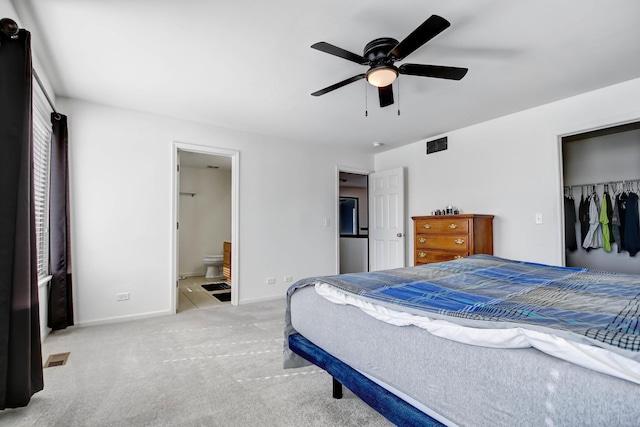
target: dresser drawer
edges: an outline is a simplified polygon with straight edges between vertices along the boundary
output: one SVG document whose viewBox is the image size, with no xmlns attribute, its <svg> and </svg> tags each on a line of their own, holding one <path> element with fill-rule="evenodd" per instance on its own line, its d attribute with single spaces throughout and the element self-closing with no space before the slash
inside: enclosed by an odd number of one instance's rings
<svg viewBox="0 0 640 427">
<path fill-rule="evenodd" d="M 417 220 L 415 225 L 416 229 L 416 233 L 420 234 L 424 233 L 428 234 L 433 233 L 468 233 L 469 229 L 468 219 L 442 218 L 435 219 Z"/>
<path fill-rule="evenodd" d="M 420 235 L 416 237 L 416 249 L 433 249 L 454 250 L 467 251 L 469 247 L 469 242 L 468 235 L 464 234 L 436 234 L 430 235 L 426 234 L 424 235 Z"/>
<path fill-rule="evenodd" d="M 468 256 L 468 252 L 458 252 L 450 251 L 452 252 L 436 251 L 428 251 L 416 250 L 414 258 L 416 262 L 416 265 L 421 264 L 449 261 L 463 258 Z"/>
<path fill-rule="evenodd" d="M 467 219 L 443 219 L 439 221 L 439 228 L 441 233 L 456 233 L 460 234 L 465 233 L 465 234 L 469 232 L 469 223 Z"/>
<path fill-rule="evenodd" d="M 415 227 L 416 233 L 440 233 L 440 221 L 437 219 L 430 219 L 428 220 L 419 220 L 415 221 Z"/>
</svg>

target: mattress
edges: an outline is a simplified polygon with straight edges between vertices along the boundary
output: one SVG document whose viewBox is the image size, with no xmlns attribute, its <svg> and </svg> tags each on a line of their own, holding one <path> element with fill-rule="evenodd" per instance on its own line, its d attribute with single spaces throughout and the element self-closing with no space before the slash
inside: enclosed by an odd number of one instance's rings
<svg viewBox="0 0 640 427">
<path fill-rule="evenodd" d="M 354 306 L 336 304 L 319 295 L 313 286 L 296 288 L 290 296 L 289 331 L 295 330 L 316 345 L 390 390 L 395 392 L 436 419 L 448 425 L 496 426 L 533 425 L 637 425 L 640 418 L 640 407 L 636 404 L 640 394 L 640 387 L 632 382 L 594 371 L 546 354 L 534 348 L 494 348 L 465 344 L 436 336 L 419 327 L 411 325 L 399 327 L 376 319 Z"/>
</svg>

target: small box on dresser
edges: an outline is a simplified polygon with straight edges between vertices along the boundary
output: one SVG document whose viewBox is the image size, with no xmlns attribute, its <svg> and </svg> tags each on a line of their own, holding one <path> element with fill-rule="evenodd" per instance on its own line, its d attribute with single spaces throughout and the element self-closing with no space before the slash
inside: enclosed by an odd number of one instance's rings
<svg viewBox="0 0 640 427">
<path fill-rule="evenodd" d="M 465 214 L 457 215 L 414 216 L 414 265 L 418 265 L 453 260 L 476 254 L 493 254 L 493 215 Z"/>
</svg>

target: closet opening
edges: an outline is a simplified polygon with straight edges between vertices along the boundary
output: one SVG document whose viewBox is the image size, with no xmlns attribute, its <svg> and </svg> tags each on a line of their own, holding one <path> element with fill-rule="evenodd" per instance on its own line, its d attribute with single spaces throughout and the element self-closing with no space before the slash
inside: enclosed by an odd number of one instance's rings
<svg viewBox="0 0 640 427">
<path fill-rule="evenodd" d="M 640 193 L 640 121 L 564 137 L 561 142 L 563 171 L 565 252 L 565 266 L 579 267 L 623 273 L 640 274 L 640 221 L 638 217 L 638 197 Z"/>
</svg>

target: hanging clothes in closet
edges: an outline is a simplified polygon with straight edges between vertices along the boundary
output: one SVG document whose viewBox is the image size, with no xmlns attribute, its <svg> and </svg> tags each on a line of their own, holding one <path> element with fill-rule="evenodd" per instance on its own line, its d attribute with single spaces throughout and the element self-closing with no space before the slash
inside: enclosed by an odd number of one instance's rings
<svg viewBox="0 0 640 427">
<path fill-rule="evenodd" d="M 609 186 L 605 185 L 603 196 L 601 212 L 600 213 L 599 220 L 601 224 L 602 236 L 602 246 L 605 251 L 609 252 L 611 251 L 612 235 L 610 217 L 611 217 L 612 209 L 610 208 L 611 204 L 610 198 L 608 194 L 608 187 Z"/>
<path fill-rule="evenodd" d="M 618 205 L 619 213 L 619 217 L 620 227 L 619 225 L 620 233 L 620 241 L 618 242 L 619 252 L 626 250 L 625 232 L 626 226 L 626 218 L 627 204 L 628 194 L 623 191 L 616 196 L 616 204 Z"/>
<path fill-rule="evenodd" d="M 602 248 L 608 252 L 612 251 L 614 242 L 617 246 L 617 252 L 628 251 L 630 256 L 634 257 L 640 250 L 640 180 L 635 180 L 630 182 L 620 181 L 616 183 L 603 183 L 581 186 L 581 196 L 578 206 L 577 219 L 575 216 L 576 202 L 573 196 L 571 186 L 565 188 L 567 192 L 564 197 L 565 223 L 565 249 L 570 252 L 575 250 L 572 245 L 575 235 L 575 222 L 580 222 L 580 239 L 579 244 L 587 251 L 598 248 Z M 602 204 L 596 189 L 598 185 L 604 185 L 604 190 L 602 194 Z M 591 193 L 584 197 L 590 189 Z"/>
<path fill-rule="evenodd" d="M 625 248 L 633 258 L 640 250 L 640 230 L 639 199 L 637 194 L 633 192 L 629 192 L 626 204 L 626 217 L 624 234 L 625 242 Z"/>
<path fill-rule="evenodd" d="M 573 195 L 572 190 L 570 187 L 569 195 L 564 198 L 565 226 L 565 248 L 570 251 L 576 251 L 578 247 L 577 243 L 575 223 L 577 222 L 576 214 L 575 201 Z"/>
<path fill-rule="evenodd" d="M 621 232 L 622 222 L 621 222 L 619 201 L 618 198 L 620 194 L 618 189 L 614 194 L 612 201 L 613 209 L 611 217 L 612 233 L 613 238 L 617 244 L 617 253 L 621 252 L 623 248 L 623 244 Z"/>
<path fill-rule="evenodd" d="M 600 218 L 600 207 L 599 198 L 594 190 L 589 199 L 589 209 L 588 213 L 589 217 L 589 228 L 582 246 L 586 249 L 590 248 L 594 249 L 603 247 L 603 239 Z"/>
<path fill-rule="evenodd" d="M 581 230 L 580 241 L 581 243 L 585 241 L 587 235 L 589 230 L 589 198 L 584 196 L 584 192 L 581 192 L 581 198 L 578 210 L 578 219 L 580 223 Z M 584 248 L 589 252 L 590 248 Z"/>
</svg>

